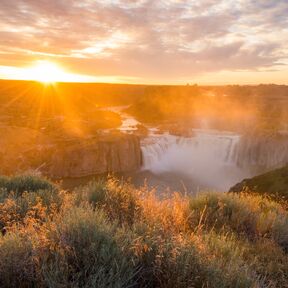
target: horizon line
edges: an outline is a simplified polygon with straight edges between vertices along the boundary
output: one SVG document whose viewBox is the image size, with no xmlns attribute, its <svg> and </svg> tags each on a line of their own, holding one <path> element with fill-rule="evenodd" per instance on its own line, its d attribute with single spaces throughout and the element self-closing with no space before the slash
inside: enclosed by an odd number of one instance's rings
<svg viewBox="0 0 288 288">
<path fill-rule="evenodd" d="M 86 81 L 54 81 L 50 83 L 49 82 L 45 83 L 37 80 L 29 79 L 16 79 L 4 78 L 0 78 L 0 81 L 29 82 L 39 83 L 40 84 L 44 86 L 50 86 L 54 84 L 102 84 L 117 85 L 150 86 L 192 86 L 190 87 L 197 86 L 251 86 L 258 86 L 263 85 L 270 86 L 268 85 L 283 86 L 288 86 L 288 83 L 284 84 L 285 83 L 265 83 L 261 82 L 257 83 L 223 83 L 219 84 L 207 83 L 203 83 L 187 82 L 182 84 L 172 83 L 160 83 L 162 82 L 156 83 L 144 83 L 138 82 L 140 83 L 118 82 L 108 82 Z"/>
</svg>

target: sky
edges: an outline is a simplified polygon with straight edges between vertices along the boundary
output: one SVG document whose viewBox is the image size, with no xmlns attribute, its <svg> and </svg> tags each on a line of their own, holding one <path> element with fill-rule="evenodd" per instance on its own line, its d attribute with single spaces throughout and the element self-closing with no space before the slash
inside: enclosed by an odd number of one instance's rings
<svg viewBox="0 0 288 288">
<path fill-rule="evenodd" d="M 142 0 L 6 0 L 0 0 L 0 78 L 17 79 L 25 78 L 27 70 L 40 61 L 46 61 L 57 64 L 65 71 L 80 81 L 175 84 L 195 83 L 202 84 L 252 84 L 265 83 L 288 84 L 288 0 Z"/>
</svg>

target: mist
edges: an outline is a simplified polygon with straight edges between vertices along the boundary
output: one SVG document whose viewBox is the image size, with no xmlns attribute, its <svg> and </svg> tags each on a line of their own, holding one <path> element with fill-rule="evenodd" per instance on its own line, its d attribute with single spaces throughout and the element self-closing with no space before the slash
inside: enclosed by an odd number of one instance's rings
<svg viewBox="0 0 288 288">
<path fill-rule="evenodd" d="M 157 175 L 170 173 L 190 179 L 198 188 L 204 187 L 209 188 L 214 190 L 225 191 L 230 188 L 233 184 L 245 177 L 252 176 L 249 171 L 239 168 L 236 163 L 237 144 L 239 143 L 240 137 L 239 135 L 226 132 L 213 131 L 194 131 L 194 137 L 188 138 L 184 138 L 171 135 L 167 135 L 151 140 L 155 142 L 142 147 L 143 157 L 143 170 L 148 170 Z"/>
</svg>

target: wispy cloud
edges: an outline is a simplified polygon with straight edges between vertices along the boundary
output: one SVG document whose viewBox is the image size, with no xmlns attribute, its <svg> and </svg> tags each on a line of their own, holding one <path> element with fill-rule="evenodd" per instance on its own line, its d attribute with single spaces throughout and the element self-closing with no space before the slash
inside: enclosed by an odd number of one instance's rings
<svg viewBox="0 0 288 288">
<path fill-rule="evenodd" d="M 282 63 L 287 63 L 288 41 L 288 0 L 271 1 L 233 0 L 204 0 L 200 1 L 184 0 L 87 0 L 78 1 L 68 0 L 51 1 L 47 0 L 1 0 L 0 19 L 0 65 L 23 66 L 35 59 L 44 58 L 56 58 L 73 72 L 99 76 L 120 75 L 124 77 L 138 77 L 144 79 L 164 79 L 191 78 L 207 73 L 227 70 L 232 71 L 265 69 L 270 70 Z"/>
</svg>

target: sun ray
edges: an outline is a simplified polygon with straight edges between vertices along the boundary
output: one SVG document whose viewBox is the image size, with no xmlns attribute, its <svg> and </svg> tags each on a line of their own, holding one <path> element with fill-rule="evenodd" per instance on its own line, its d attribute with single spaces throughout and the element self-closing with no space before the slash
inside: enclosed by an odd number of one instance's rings
<svg viewBox="0 0 288 288">
<path fill-rule="evenodd" d="M 53 105 L 58 105 L 58 108 L 60 108 L 61 114 L 64 118 L 63 117 L 63 122 L 61 123 L 61 127 L 65 132 L 68 135 L 72 136 L 81 137 L 85 136 L 85 130 L 80 116 L 79 115 L 79 111 L 73 102 L 71 97 L 69 97 L 69 95 L 65 93 L 65 90 L 60 87 L 56 84 L 51 86 L 53 90 L 53 93 L 55 97 L 53 102 L 51 102 L 55 104 Z"/>
</svg>

